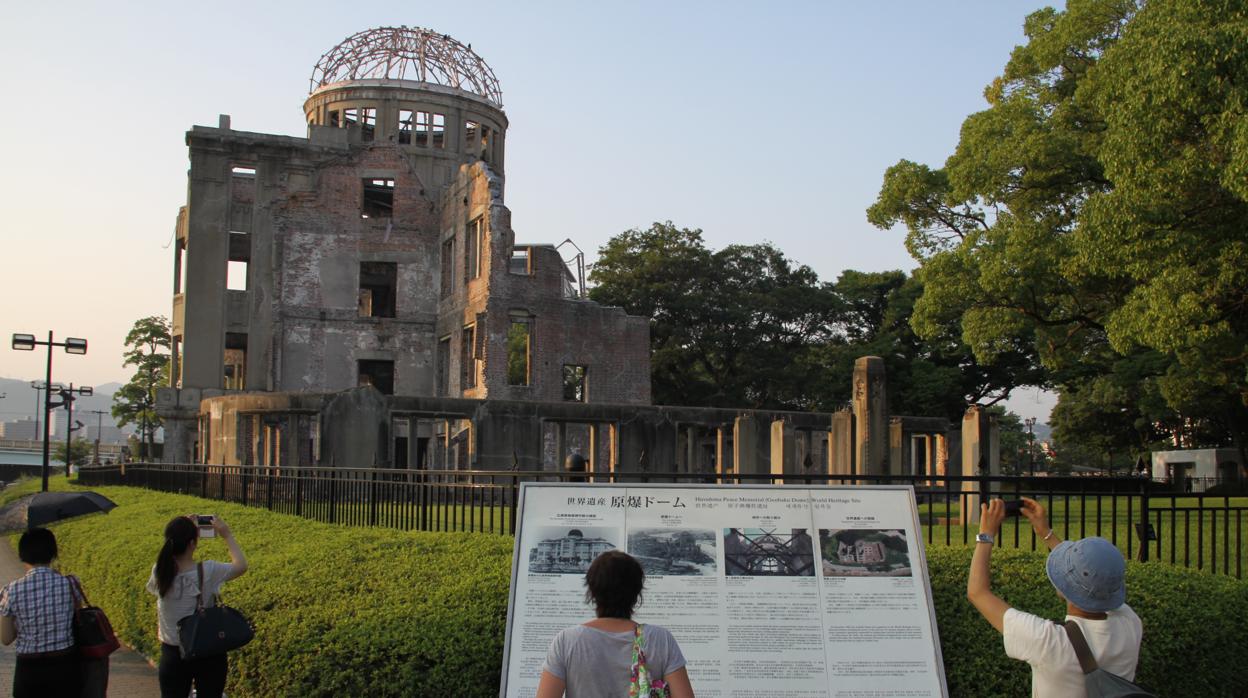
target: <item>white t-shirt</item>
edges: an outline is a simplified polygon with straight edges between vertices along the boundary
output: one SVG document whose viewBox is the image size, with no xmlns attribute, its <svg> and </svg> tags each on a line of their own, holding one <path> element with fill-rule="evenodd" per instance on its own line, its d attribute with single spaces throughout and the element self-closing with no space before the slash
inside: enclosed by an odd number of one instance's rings
<svg viewBox="0 0 1248 698">
<path fill-rule="evenodd" d="M 159 596 L 154 566 L 146 586 L 147 590 L 158 597 L 157 603 L 159 640 L 165 644 L 180 646 L 177 623 L 181 619 L 190 615 L 195 611 L 198 592 L 198 573 L 195 567 L 176 575 L 172 585 L 165 596 Z M 203 561 L 205 591 L 203 600 L 204 606 L 212 606 L 216 595 L 232 569 L 232 564 L 213 561 Z"/>
<path fill-rule="evenodd" d="M 1086 698 L 1083 674 L 1073 647 L 1064 628 L 1051 620 L 1010 608 L 1005 613 L 1003 621 L 1003 635 L 1006 654 L 1010 657 L 1028 662 L 1032 668 L 1032 698 L 1046 698 L 1058 696 L 1065 698 Z M 1139 616 L 1125 603 L 1121 608 L 1108 612 L 1105 620 L 1093 620 L 1067 615 L 1066 620 L 1074 620 L 1082 631 L 1099 667 L 1129 680 L 1134 680 L 1142 637 L 1142 623 Z"/>
</svg>

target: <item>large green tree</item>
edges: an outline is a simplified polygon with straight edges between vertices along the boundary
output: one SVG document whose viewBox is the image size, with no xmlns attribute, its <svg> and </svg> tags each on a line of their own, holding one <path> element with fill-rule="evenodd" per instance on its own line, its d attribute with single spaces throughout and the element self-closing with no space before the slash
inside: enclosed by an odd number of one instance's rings
<svg viewBox="0 0 1248 698">
<path fill-rule="evenodd" d="M 125 339 L 124 366 L 133 367 L 135 371 L 130 380 L 115 393 L 111 412 L 120 428 L 132 423 L 140 427 L 140 440 L 144 447 L 140 457 L 145 457 L 150 454 L 155 432 L 161 425 L 161 421 L 155 410 L 155 389 L 168 383 L 170 366 L 171 330 L 168 319 L 162 316 L 152 316 L 137 320 Z"/>
<path fill-rule="evenodd" d="M 806 387 L 820 368 L 810 358 L 811 349 L 829 336 L 836 307 L 834 296 L 809 267 L 793 263 L 771 244 L 734 245 L 715 251 L 705 247 L 700 230 L 681 229 L 668 222 L 619 234 L 602 247 L 591 274 L 591 299 L 651 318 L 651 350 L 653 398 L 659 404 L 808 409 L 814 402 Z"/>
<path fill-rule="evenodd" d="M 591 273 L 593 299 L 651 318 L 653 394 L 656 403 L 712 406 L 834 410 L 849 402 L 854 361 L 867 354 L 885 358 L 891 412 L 960 419 L 968 403 L 991 404 L 1003 398 L 1013 386 L 1039 383 L 1034 360 L 1025 350 L 1007 352 L 993 365 L 979 364 L 956 334 L 921 340 L 908 322 L 923 286 L 903 272 L 844 272 L 835 283 L 822 283 L 810 268 L 794 264 L 772 245 L 732 245 L 717 251 L 706 248 L 699 230 L 680 229 L 670 223 L 656 223 L 648 229 L 626 231 L 605 244 Z"/>
<path fill-rule="evenodd" d="M 955 327 L 980 362 L 990 364 L 1022 346 L 1031 345 L 1068 407 L 1059 411 L 1058 436 L 1070 437 L 1090 422 L 1141 449 L 1151 440 L 1154 425 L 1202 423 L 1203 438 L 1243 443 L 1248 432 L 1248 140 L 1248 11 L 1244 3 L 1203 0 L 1070 0 L 1065 11 L 1041 10 L 1025 19 L 1026 44 L 1015 49 L 1002 75 L 985 90 L 988 108 L 965 119 L 956 151 L 937 169 L 903 160 L 887 171 L 878 201 L 868 210 L 869 221 L 883 228 L 904 224 L 908 249 L 921 265 L 916 275 L 925 287 L 911 321 L 921 337 L 938 337 Z"/>
</svg>

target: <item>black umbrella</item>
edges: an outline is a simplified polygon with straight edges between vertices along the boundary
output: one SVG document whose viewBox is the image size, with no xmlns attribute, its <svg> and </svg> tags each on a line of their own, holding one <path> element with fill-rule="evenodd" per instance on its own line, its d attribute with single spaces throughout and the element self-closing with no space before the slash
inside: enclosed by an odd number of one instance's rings
<svg viewBox="0 0 1248 698">
<path fill-rule="evenodd" d="M 44 492 L 22 497 L 0 509 L 0 530 L 18 530 L 41 526 L 60 520 L 97 512 L 105 512 L 116 507 L 115 503 L 99 494 L 89 491 L 75 491 L 71 492 Z"/>
</svg>

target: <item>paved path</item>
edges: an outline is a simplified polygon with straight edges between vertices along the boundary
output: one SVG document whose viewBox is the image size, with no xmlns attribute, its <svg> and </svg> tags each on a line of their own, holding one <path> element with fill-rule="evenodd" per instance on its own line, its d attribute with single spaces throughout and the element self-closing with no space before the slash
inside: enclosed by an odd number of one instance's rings
<svg viewBox="0 0 1248 698">
<path fill-rule="evenodd" d="M 110 671 L 108 697 L 113 698 L 159 698 L 159 692 L 156 670 L 139 654 L 124 647 L 110 656 Z M 24 574 L 25 570 L 15 551 L 6 539 L 0 538 L 0 584 L 6 584 Z M 0 646 L 0 696 L 12 696 L 12 682 L 15 660 L 14 645 Z"/>
</svg>

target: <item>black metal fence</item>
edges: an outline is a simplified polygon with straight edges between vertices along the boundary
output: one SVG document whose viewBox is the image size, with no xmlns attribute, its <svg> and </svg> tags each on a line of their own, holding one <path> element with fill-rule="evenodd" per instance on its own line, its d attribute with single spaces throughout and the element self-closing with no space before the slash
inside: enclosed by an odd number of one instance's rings
<svg viewBox="0 0 1248 698">
<path fill-rule="evenodd" d="M 78 478 L 84 485 L 130 485 L 233 502 L 343 525 L 388 527 L 406 530 L 514 533 L 519 484 L 526 481 L 573 482 L 843 485 L 868 484 L 900 484 L 914 486 L 923 536 L 929 545 L 969 545 L 975 537 L 979 504 L 988 497 L 1033 497 L 1045 505 L 1053 528 L 1065 539 L 1096 535 L 1109 539 L 1131 558 L 1181 565 L 1242 578 L 1245 547 L 1242 534 L 1248 498 L 1172 491 L 1164 484 L 1137 477 L 887 476 L 809 474 L 794 475 L 645 472 L 590 473 L 547 471 L 424 470 L 242 466 L 189 464 L 130 464 L 83 467 Z M 1003 547 L 1043 548 L 1025 519 L 1007 519 L 1000 536 Z"/>
</svg>

